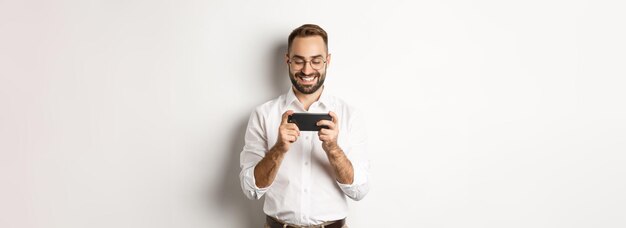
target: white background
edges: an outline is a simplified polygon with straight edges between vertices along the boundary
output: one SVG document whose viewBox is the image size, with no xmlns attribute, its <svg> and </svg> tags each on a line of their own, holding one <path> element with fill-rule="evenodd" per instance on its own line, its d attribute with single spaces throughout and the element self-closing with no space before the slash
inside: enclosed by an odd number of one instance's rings
<svg viewBox="0 0 626 228">
<path fill-rule="evenodd" d="M 0 0 L 0 227 L 130 227 L 262 227 L 261 201 L 248 201 L 239 188 L 238 163 L 247 118 L 254 107 L 287 91 L 289 84 L 283 58 L 289 31 L 304 23 L 317 23 L 328 31 L 332 60 L 326 82 L 329 91 L 367 112 L 373 190 L 363 201 L 351 203 L 349 225 L 356 227 L 626 227 L 626 41 L 626 7 L 622 1 L 384 1 L 368 3 L 361 1 L 103 1 L 87 0 L 46 1 Z"/>
</svg>

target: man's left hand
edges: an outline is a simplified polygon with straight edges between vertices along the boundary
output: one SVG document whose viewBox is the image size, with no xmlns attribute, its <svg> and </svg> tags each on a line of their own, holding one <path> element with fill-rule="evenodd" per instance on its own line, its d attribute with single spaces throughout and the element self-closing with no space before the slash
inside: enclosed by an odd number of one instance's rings
<svg viewBox="0 0 626 228">
<path fill-rule="evenodd" d="M 339 125 L 339 120 L 337 116 L 334 112 L 330 111 L 329 114 L 332 118 L 332 121 L 326 120 L 321 120 L 317 122 L 317 126 L 323 126 L 323 125 L 328 127 L 327 129 L 323 128 L 318 132 L 319 139 L 322 141 L 322 147 L 326 153 L 332 153 L 337 152 L 340 148 L 337 142 L 339 131 L 338 127 Z"/>
</svg>

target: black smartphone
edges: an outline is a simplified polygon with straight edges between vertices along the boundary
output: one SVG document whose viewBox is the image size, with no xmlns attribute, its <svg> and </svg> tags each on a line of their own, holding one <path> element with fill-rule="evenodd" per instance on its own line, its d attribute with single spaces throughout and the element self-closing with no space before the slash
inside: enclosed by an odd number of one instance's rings
<svg viewBox="0 0 626 228">
<path fill-rule="evenodd" d="M 327 113 L 294 113 L 288 117 L 288 123 L 295 123 L 298 127 L 300 131 L 318 131 L 322 128 L 329 128 L 325 125 L 319 126 L 316 125 L 318 121 L 323 120 L 328 120 L 332 121 L 332 117 Z"/>
</svg>

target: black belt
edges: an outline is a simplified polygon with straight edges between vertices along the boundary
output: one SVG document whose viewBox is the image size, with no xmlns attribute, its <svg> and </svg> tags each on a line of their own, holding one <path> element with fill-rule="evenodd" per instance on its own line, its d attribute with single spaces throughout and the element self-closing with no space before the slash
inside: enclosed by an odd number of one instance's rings
<svg viewBox="0 0 626 228">
<path fill-rule="evenodd" d="M 270 216 L 266 216 L 266 221 L 270 228 L 284 228 L 284 226 L 285 224 L 275 220 L 274 218 Z M 337 220 L 327 225 L 324 225 L 325 228 L 339 228 L 343 227 L 345 223 L 345 219 L 340 219 L 342 220 Z M 292 228 L 295 226 L 289 226 L 288 224 L 287 228 Z"/>
</svg>

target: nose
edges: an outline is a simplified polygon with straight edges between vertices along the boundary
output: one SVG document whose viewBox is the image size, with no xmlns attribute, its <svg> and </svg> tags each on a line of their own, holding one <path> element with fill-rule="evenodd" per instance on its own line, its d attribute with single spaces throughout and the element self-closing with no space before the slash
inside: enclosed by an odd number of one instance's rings
<svg viewBox="0 0 626 228">
<path fill-rule="evenodd" d="M 312 67 L 311 66 L 310 62 L 305 62 L 305 63 L 301 71 L 306 75 L 308 75 L 314 73 L 314 71 Z"/>
</svg>

